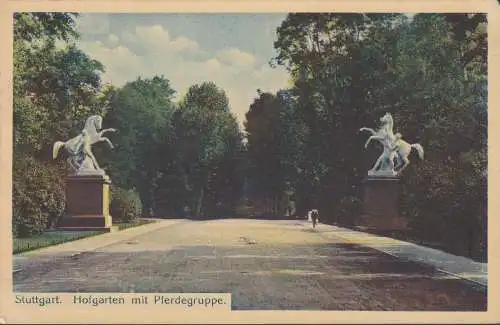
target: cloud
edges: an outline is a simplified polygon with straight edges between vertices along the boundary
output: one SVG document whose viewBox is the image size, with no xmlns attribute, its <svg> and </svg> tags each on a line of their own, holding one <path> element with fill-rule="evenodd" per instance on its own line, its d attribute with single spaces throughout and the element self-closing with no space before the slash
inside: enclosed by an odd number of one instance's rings
<svg viewBox="0 0 500 325">
<path fill-rule="evenodd" d="M 197 42 L 189 39 L 186 37 L 182 36 L 175 39 L 175 40 L 171 42 L 172 48 L 176 50 L 177 51 L 196 51 L 200 48 Z"/>
<path fill-rule="evenodd" d="M 217 56 L 225 63 L 235 66 L 243 68 L 252 68 L 256 62 L 256 58 L 251 54 L 240 50 L 235 48 L 228 49 L 220 50 Z"/>
<path fill-rule="evenodd" d="M 282 69 L 271 69 L 264 60 L 260 60 L 252 54 L 234 47 L 224 48 L 211 53 L 207 50 L 203 49 L 197 41 L 184 36 L 172 37 L 167 29 L 159 25 L 141 26 L 115 34 L 104 35 L 102 41 L 89 40 L 80 42 L 80 47 L 91 56 L 105 65 L 106 71 L 102 80 L 120 86 L 139 77 L 147 78 L 156 75 L 163 75 L 170 80 L 172 86 L 178 93 L 178 99 L 184 94 L 191 85 L 207 81 L 212 81 L 225 90 L 228 97 L 231 109 L 241 126 L 245 118 L 245 114 L 256 96 L 256 89 L 260 88 L 264 91 L 274 92 L 287 86 L 288 74 Z"/>
<path fill-rule="evenodd" d="M 206 68 L 212 71 L 216 71 L 222 67 L 221 63 L 215 58 L 212 58 L 206 61 L 205 60 L 205 64 Z"/>
<path fill-rule="evenodd" d="M 111 46 L 115 46 L 119 43 L 119 39 L 116 35 L 112 34 L 109 34 L 107 40 L 108 44 Z"/>
</svg>

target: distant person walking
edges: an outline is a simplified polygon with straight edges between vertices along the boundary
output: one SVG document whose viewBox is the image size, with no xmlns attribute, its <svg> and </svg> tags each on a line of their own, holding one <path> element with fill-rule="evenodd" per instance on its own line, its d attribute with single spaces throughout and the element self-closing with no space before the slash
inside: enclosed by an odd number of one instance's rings
<svg viewBox="0 0 500 325">
<path fill-rule="evenodd" d="M 312 222 L 313 226 L 314 229 L 319 221 L 319 211 L 317 209 L 313 209 L 309 211 L 308 215 L 308 219 L 310 218 Z"/>
</svg>

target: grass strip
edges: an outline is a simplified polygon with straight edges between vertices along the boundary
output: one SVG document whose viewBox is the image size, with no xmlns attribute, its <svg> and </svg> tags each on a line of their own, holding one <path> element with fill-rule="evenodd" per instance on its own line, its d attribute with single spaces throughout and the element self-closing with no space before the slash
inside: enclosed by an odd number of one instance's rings
<svg viewBox="0 0 500 325">
<path fill-rule="evenodd" d="M 77 240 L 107 233 L 106 231 L 71 231 L 49 230 L 40 235 L 23 238 L 13 238 L 13 254 L 17 254 L 43 248 Z M 142 219 L 137 221 L 125 223 L 118 223 L 114 225 L 118 227 L 119 231 L 156 222 L 153 220 L 146 220 Z"/>
<path fill-rule="evenodd" d="M 13 254 L 17 254 L 38 249 L 56 245 L 64 243 L 98 235 L 105 233 L 104 231 L 65 231 L 49 230 L 40 235 L 24 238 L 13 238 Z"/>
<path fill-rule="evenodd" d="M 118 228 L 119 231 L 127 229 L 134 227 L 140 226 L 148 224 L 155 222 L 154 220 L 150 220 L 140 219 L 140 220 L 132 222 L 124 223 L 120 223 L 114 224 L 119 227 Z"/>
</svg>

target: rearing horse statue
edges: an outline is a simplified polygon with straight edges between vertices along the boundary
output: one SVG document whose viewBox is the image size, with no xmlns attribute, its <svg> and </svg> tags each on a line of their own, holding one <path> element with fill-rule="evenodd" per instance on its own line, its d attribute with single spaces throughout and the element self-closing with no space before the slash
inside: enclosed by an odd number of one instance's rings
<svg viewBox="0 0 500 325">
<path fill-rule="evenodd" d="M 109 132 L 116 132 L 116 129 L 111 128 L 102 130 L 102 117 L 98 115 L 94 115 L 87 118 L 84 128 L 80 134 L 64 142 L 60 141 L 56 141 L 53 146 L 53 159 L 56 159 L 61 149 L 63 147 L 70 156 L 67 160 L 73 170 L 77 172 L 85 170 L 90 171 L 101 171 L 96 159 L 91 149 L 92 145 L 98 142 L 107 142 L 111 148 L 115 148 L 108 138 L 103 136 L 104 133 Z"/>
<path fill-rule="evenodd" d="M 364 127 L 358 131 L 368 131 L 372 134 L 366 142 L 365 147 L 366 149 L 371 140 L 378 140 L 384 146 L 384 150 L 377 160 L 373 167 L 369 172 L 369 174 L 380 172 L 388 172 L 394 174 L 400 174 L 410 163 L 408 157 L 412 149 L 416 150 L 420 159 L 424 160 L 424 148 L 418 143 L 411 144 L 403 140 L 401 133 L 393 134 L 393 119 L 391 113 L 386 113 L 379 121 L 383 124 L 376 132 L 372 129 Z M 395 167 L 394 160 L 396 159 L 397 163 Z"/>
<path fill-rule="evenodd" d="M 396 138 L 393 132 L 393 124 L 394 124 L 392 116 L 390 113 L 385 113 L 385 115 L 379 119 L 382 124 L 381 127 L 376 131 L 370 128 L 363 127 L 358 131 L 369 131 L 372 135 L 368 139 L 365 144 L 366 149 L 372 140 L 377 140 L 383 145 L 384 149 L 383 153 L 379 157 L 369 173 L 373 173 L 377 171 L 377 170 L 381 171 L 390 172 L 394 173 L 394 169 L 395 149 L 394 145 L 396 141 Z"/>
</svg>

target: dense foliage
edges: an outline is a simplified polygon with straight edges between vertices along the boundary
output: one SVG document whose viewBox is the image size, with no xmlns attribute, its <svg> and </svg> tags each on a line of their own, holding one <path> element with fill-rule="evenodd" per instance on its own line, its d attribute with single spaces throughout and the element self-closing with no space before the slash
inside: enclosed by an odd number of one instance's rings
<svg viewBox="0 0 500 325">
<path fill-rule="evenodd" d="M 113 186 L 110 191 L 111 195 L 110 209 L 110 213 L 114 222 L 128 223 L 133 221 L 141 216 L 142 208 L 142 204 L 139 196 L 137 192 L 133 189 L 125 190 L 119 187 Z"/>
<path fill-rule="evenodd" d="M 425 162 L 420 162 L 414 153 L 409 159 L 413 162 L 403 175 L 401 213 L 411 220 L 412 236 L 422 241 L 438 242 L 447 249 L 465 255 L 485 258 L 486 228 L 487 108 L 487 54 L 486 20 L 484 15 L 419 14 L 410 19 L 402 14 L 289 14 L 277 31 L 275 64 L 285 66 L 295 78 L 294 86 L 283 95 L 261 94 L 251 107 L 247 117 L 248 144 L 255 200 L 276 202 L 293 195 L 299 214 L 318 206 L 324 218 L 343 224 L 355 224 L 360 207 L 361 181 L 379 153 L 379 148 L 374 146 L 366 151 L 362 148 L 367 135 L 357 132 L 361 126 L 376 126 L 378 118 L 388 111 L 394 115 L 396 132 L 402 132 L 405 141 L 422 144 L 427 153 Z M 287 208 L 285 203 L 267 210 L 272 215 Z"/>
<path fill-rule="evenodd" d="M 190 87 L 174 117 L 175 133 L 176 142 L 174 150 L 179 153 L 173 162 L 177 171 L 177 175 L 181 176 L 179 188 L 185 193 L 185 199 L 181 202 L 198 216 L 230 216 L 242 194 L 243 176 L 240 166 L 241 156 L 243 152 L 242 141 L 242 136 L 235 117 L 230 113 L 228 99 L 224 91 L 211 82 L 207 82 Z"/>
<path fill-rule="evenodd" d="M 14 74 L 13 85 L 14 97 L 13 104 L 14 126 L 13 189 L 13 231 L 15 235 L 24 236 L 40 233 L 48 227 L 52 226 L 64 212 L 64 183 L 62 177 L 66 171 L 58 162 L 47 161 L 51 156 L 51 146 L 54 141 L 74 136 L 85 117 L 91 112 L 98 112 L 97 97 L 100 87 L 99 76 L 102 66 L 72 45 L 75 35 L 74 27 L 76 15 L 65 13 L 46 14 L 42 13 L 23 13 L 14 15 Z M 68 46 L 64 48 L 57 48 L 56 41 L 69 41 Z"/>
<path fill-rule="evenodd" d="M 13 201 L 12 226 L 13 232 L 16 236 L 23 237 L 41 233 L 50 226 L 53 226 L 62 215 L 64 211 L 65 198 L 64 185 L 58 176 L 57 170 L 48 164 L 37 161 L 30 157 L 21 157 L 15 155 L 16 163 L 13 173 Z"/>
</svg>

